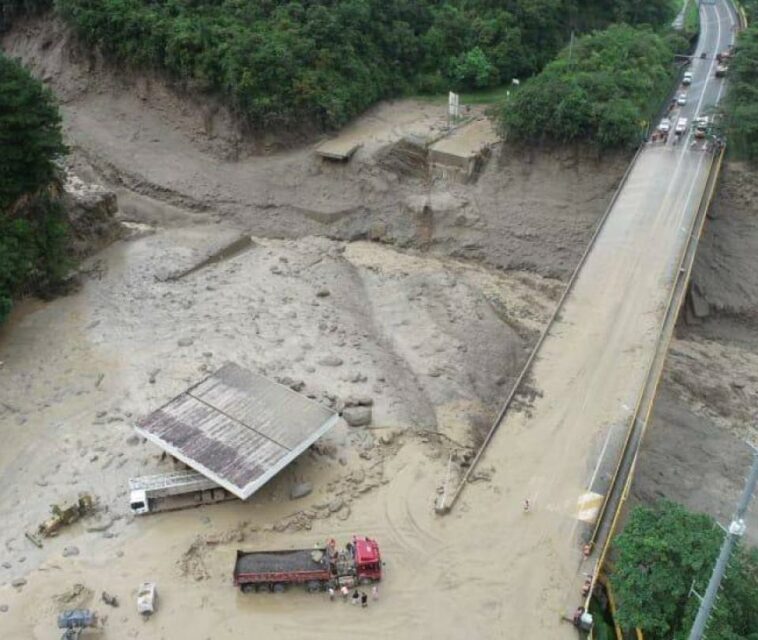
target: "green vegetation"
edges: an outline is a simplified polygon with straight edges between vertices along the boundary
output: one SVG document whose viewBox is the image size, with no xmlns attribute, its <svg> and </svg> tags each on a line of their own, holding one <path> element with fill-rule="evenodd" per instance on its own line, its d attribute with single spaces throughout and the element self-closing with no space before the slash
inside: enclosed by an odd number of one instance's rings
<svg viewBox="0 0 758 640">
<path fill-rule="evenodd" d="M 328 127 L 340 125 L 382 97 L 411 92 L 435 93 L 493 88 L 538 72 L 568 40 L 570 32 L 605 26 L 615 21 L 660 24 L 671 18 L 673 0 L 513 0 L 498 2 L 490 0 L 312 0 L 305 2 L 277 0 L 246 1 L 232 0 L 55 0 L 55 8 L 73 25 L 84 40 L 119 61 L 162 69 L 192 89 L 218 93 L 255 126 L 291 126 L 303 121 Z M 30 2 L 36 7 L 48 0 L 0 0 L 0 6 L 11 7 L 10 14 Z"/>
<path fill-rule="evenodd" d="M 724 533 L 709 516 L 691 513 L 679 505 L 663 501 L 652 508 L 638 507 L 634 509 L 623 531 L 614 543 L 617 559 L 611 579 L 618 606 L 617 621 L 627 630 L 638 626 L 649 640 L 686 640 L 700 602 L 689 595 L 692 584 L 699 593 L 704 592 L 717 557 Z M 708 640 L 758 640 L 758 551 L 738 546 L 722 586 L 718 605 L 713 613 L 708 632 Z"/>
<path fill-rule="evenodd" d="M 758 158 L 758 0 L 750 0 L 742 3 L 746 11 L 750 26 L 738 36 L 734 57 L 729 64 L 729 88 L 725 102 L 726 125 L 730 151 L 737 157 L 755 162 Z"/>
<path fill-rule="evenodd" d="M 700 28 L 700 19 L 699 4 L 698 0 L 685 0 L 686 4 L 684 16 L 683 32 L 688 39 L 692 39 L 698 35 Z"/>
<path fill-rule="evenodd" d="M 548 141 L 562 142 L 577 141 L 593 142 L 601 147 L 632 146 L 639 141 L 647 125 L 665 100 L 674 77 L 673 54 L 670 42 L 648 28 L 636 28 L 626 25 L 616 25 L 604 31 L 599 31 L 578 39 L 572 47 L 566 49 L 538 75 L 526 82 L 501 111 L 501 123 L 509 138 L 530 143 Z"/>
<path fill-rule="evenodd" d="M 49 196 L 48 191 L 57 174 L 55 159 L 67 151 L 62 141 L 59 113 L 50 92 L 15 62 L 0 54 L 0 178 L 0 322 L 4 319 L 10 309 L 13 296 L 24 291 L 46 288 L 59 279 L 65 266 L 66 234 L 65 217 L 59 204 Z"/>
</svg>

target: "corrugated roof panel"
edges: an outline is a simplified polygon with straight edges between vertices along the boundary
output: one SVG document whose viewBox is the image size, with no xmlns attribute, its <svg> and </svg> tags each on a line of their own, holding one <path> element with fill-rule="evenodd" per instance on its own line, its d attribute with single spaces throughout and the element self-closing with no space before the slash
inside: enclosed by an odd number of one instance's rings
<svg viewBox="0 0 758 640">
<path fill-rule="evenodd" d="M 335 413 L 284 386 L 244 369 L 233 363 L 228 363 L 218 371 L 137 423 L 136 430 L 143 436 L 236 495 L 243 499 L 248 497 L 334 425 L 338 419 Z"/>
</svg>

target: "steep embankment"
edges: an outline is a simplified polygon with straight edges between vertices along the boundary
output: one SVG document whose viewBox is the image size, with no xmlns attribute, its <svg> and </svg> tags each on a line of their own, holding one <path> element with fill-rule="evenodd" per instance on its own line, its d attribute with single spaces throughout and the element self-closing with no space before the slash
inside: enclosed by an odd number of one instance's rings
<svg viewBox="0 0 758 640">
<path fill-rule="evenodd" d="M 626 165 L 628 154 L 608 155 L 599 159 L 578 151 L 532 152 L 503 148 L 498 161 L 491 161 L 474 186 L 382 166 L 379 153 L 408 133 L 434 135 L 445 122 L 444 106 L 410 100 L 380 104 L 349 127 L 363 146 L 347 166 L 325 163 L 308 147 L 267 156 L 251 156 L 234 163 L 227 158 L 239 156 L 246 144 L 236 132 L 230 115 L 214 103 L 191 102 L 160 78 L 120 73 L 96 55 L 85 51 L 58 20 L 49 17 L 22 22 L 1 41 L 8 53 L 18 56 L 61 96 L 65 127 L 79 171 L 117 187 L 126 218 L 166 224 L 168 218 L 188 218 L 182 211 L 190 210 L 192 220 L 225 220 L 258 235 L 290 238 L 319 234 L 342 239 L 371 238 L 403 247 L 419 247 L 504 268 L 521 267 L 564 278 L 573 268 Z"/>
<path fill-rule="evenodd" d="M 681 321 L 667 359 L 664 377 L 647 437 L 635 486 L 635 495 L 646 501 L 664 496 L 725 521 L 730 515 L 750 464 L 750 451 L 744 441 L 757 442 L 756 411 L 758 404 L 758 273 L 755 268 L 755 258 L 758 253 L 758 209 L 755 197 L 758 193 L 758 180 L 752 168 L 740 163 L 732 162 L 726 164 L 700 245 L 693 275 L 693 287 L 699 298 L 694 308 L 702 317 L 696 318 L 690 307 L 687 322 Z M 758 541 L 754 526 L 751 539 Z"/>
</svg>

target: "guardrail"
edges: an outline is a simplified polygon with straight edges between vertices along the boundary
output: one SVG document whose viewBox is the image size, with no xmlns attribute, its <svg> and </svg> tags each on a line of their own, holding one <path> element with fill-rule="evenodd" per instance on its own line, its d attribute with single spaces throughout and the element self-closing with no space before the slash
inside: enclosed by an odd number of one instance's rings
<svg viewBox="0 0 758 640">
<path fill-rule="evenodd" d="M 578 275 L 617 199 L 646 143 L 642 142 L 637 149 L 618 185 L 605 211 L 597 225 L 590 240 L 577 265 L 571 275 L 554 311 L 531 352 L 522 370 L 486 436 L 479 450 L 451 496 L 449 501 L 446 505 L 444 501 L 447 492 L 443 493 L 442 499 L 435 509 L 438 514 L 446 514 L 450 511 L 457 501 L 484 452 L 504 418 L 506 413 L 531 367 L 538 352 L 560 313 L 564 303 L 574 284 Z"/>
</svg>

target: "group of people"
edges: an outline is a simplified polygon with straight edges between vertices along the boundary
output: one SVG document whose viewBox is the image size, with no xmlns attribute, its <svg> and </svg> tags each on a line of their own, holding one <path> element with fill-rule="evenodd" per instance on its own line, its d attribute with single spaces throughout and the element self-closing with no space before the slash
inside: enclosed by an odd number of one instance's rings
<svg viewBox="0 0 758 640">
<path fill-rule="evenodd" d="M 367 593 L 362 591 L 360 593 L 357 589 L 353 589 L 352 596 L 348 587 L 343 585 L 340 589 L 340 594 L 344 602 L 350 601 L 352 604 L 357 606 L 359 604 L 364 608 L 368 606 L 368 597 Z M 378 600 L 378 586 L 374 585 L 372 588 L 372 598 L 374 601 Z M 333 601 L 336 596 L 336 592 L 334 588 L 330 586 L 329 591 L 329 598 Z"/>
</svg>

